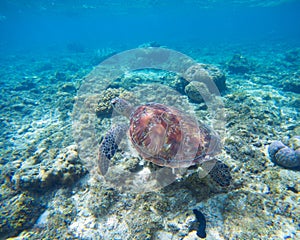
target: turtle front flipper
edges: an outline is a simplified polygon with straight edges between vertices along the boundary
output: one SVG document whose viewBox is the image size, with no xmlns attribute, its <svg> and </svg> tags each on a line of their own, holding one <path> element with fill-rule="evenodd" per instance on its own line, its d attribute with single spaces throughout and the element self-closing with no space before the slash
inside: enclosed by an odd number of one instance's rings
<svg viewBox="0 0 300 240">
<path fill-rule="evenodd" d="M 205 161 L 201 164 L 201 168 L 203 169 L 205 173 L 208 173 L 213 180 L 221 186 L 223 187 L 227 187 L 230 185 L 232 178 L 229 167 L 225 164 L 218 160 L 214 158 L 213 158 L 206 161 Z"/>
<path fill-rule="evenodd" d="M 230 185 L 232 178 L 229 167 L 225 164 L 220 161 L 217 160 L 215 163 L 214 167 L 209 171 L 209 174 L 215 182 L 219 184 L 222 187 L 227 187 Z"/>
<path fill-rule="evenodd" d="M 106 174 L 109 168 L 109 165 L 110 161 L 115 154 L 122 139 L 125 135 L 128 128 L 126 124 L 122 124 L 114 127 L 109 130 L 106 134 L 101 143 L 99 148 L 98 159 L 98 166 L 101 174 L 104 175 Z"/>
</svg>

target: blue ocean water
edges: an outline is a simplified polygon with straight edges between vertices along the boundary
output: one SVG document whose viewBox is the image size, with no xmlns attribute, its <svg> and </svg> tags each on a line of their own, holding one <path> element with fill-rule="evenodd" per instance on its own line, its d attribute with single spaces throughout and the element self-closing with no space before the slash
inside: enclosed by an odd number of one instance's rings
<svg viewBox="0 0 300 240">
<path fill-rule="evenodd" d="M 299 19 L 299 1 L 195 1 L 191 0 L 181 1 L 130 1 L 126 2 L 120 1 L 9 1 L 3 0 L 0 4 L 0 24 L 1 38 L 0 43 L 1 51 L 27 50 L 31 51 L 44 49 L 48 47 L 59 51 L 69 43 L 74 42 L 82 45 L 87 48 L 105 47 L 109 45 L 122 45 L 127 48 L 135 46 L 144 42 L 156 41 L 164 45 L 179 44 L 193 44 L 198 45 L 207 42 L 263 42 L 284 39 L 297 42 L 300 36 Z"/>
<path fill-rule="evenodd" d="M 300 0 L 207 0 L 51 0 L 0 0 L 0 239 L 198 239 L 300 239 L 299 201 L 300 183 L 300 69 Z M 137 106 L 150 102 L 160 103 L 142 115 L 131 105 L 122 117 L 110 106 L 117 101 L 114 97 L 120 97 Z M 167 135 L 164 131 L 176 120 L 187 120 L 180 128 L 175 124 L 176 134 Z M 127 134 L 128 121 L 134 115 L 138 130 L 131 135 Z M 194 115 L 184 118 L 173 107 Z M 154 130 L 139 131 L 141 127 L 154 126 Z M 203 138 L 189 137 L 198 131 Z M 161 135 L 172 141 L 162 144 Z M 203 156 L 214 164 L 206 166 Z M 122 126 L 120 135 L 113 126 Z M 167 150 L 180 145 L 178 152 Z M 147 146 L 138 136 L 151 142 Z M 179 136 L 188 136 L 187 140 Z"/>
</svg>

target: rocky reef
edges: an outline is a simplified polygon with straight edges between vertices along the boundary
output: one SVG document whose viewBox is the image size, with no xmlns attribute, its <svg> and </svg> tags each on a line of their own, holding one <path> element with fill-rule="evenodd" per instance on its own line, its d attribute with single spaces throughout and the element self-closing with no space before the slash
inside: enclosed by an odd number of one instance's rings
<svg viewBox="0 0 300 240">
<path fill-rule="evenodd" d="M 11 180 L 14 185 L 16 189 L 26 189 L 30 191 L 47 191 L 51 188 L 59 186 L 66 186 L 71 185 L 79 179 L 85 174 L 86 174 L 86 170 L 82 164 L 78 156 L 77 150 L 75 145 L 72 145 L 62 149 L 58 152 L 53 149 L 50 152 L 50 158 L 48 159 L 46 158 L 45 149 L 43 149 L 39 152 L 37 152 L 27 159 L 15 170 Z"/>
<path fill-rule="evenodd" d="M 210 90 L 213 82 L 217 87 L 220 93 L 226 90 L 226 77 L 224 73 L 217 67 L 213 65 L 207 64 L 198 63 L 186 70 L 184 74 L 185 79 L 190 83 L 195 82 L 200 82 L 204 83 Z"/>
<path fill-rule="evenodd" d="M 282 84 L 285 91 L 289 91 L 297 93 L 300 93 L 300 72 L 298 71 L 296 71 L 292 76 L 288 76 Z"/>
<path fill-rule="evenodd" d="M 8 194 L 1 195 L 0 212 L 0 235 L 1 239 L 9 237 L 14 236 L 23 230 L 28 228 L 32 226 L 38 218 L 42 212 L 45 207 L 42 203 L 40 199 L 33 195 L 27 192 L 24 192 L 20 194 L 16 194 L 12 192 Z"/>
<path fill-rule="evenodd" d="M 200 167 L 188 168 L 185 173 L 175 172 L 177 176 L 172 183 L 163 188 L 156 188 L 154 192 L 133 191 L 153 184 L 142 177 L 138 180 L 121 174 L 123 169 L 133 175 L 142 170 L 143 175 L 161 169 L 135 155 L 126 141 L 121 143 L 122 147 L 113 159 L 107 178 L 101 177 L 91 163 L 88 169 L 72 134 L 72 111 L 76 96 L 85 77 L 92 69 L 91 59 L 95 56 L 95 52 L 82 52 L 67 56 L 37 57 L 32 62 L 32 56 L 3 56 L 0 68 L 2 87 L 0 101 L 1 108 L 0 165 L 0 238 L 35 239 L 198 239 L 199 221 L 192 210 L 196 209 L 206 217 L 206 239 L 300 239 L 299 230 L 299 172 L 286 167 L 286 162 L 291 163 L 289 155 L 278 153 L 277 149 L 291 152 L 296 155 L 298 138 L 291 137 L 300 135 L 299 93 L 294 91 L 299 65 L 293 53 L 287 54 L 293 47 L 283 45 L 241 46 L 214 45 L 200 48 L 178 46 L 178 50 L 194 57 L 199 62 L 208 63 L 200 69 L 218 66 L 219 71 L 211 69 L 221 80 L 213 80 L 222 94 L 218 99 L 222 101 L 226 115 L 225 128 L 222 137 L 225 146 L 217 159 L 229 166 L 232 177 L 230 186 L 222 187 L 215 183 L 210 175 L 203 176 Z M 94 148 L 114 122 L 119 122 L 119 118 L 113 119 L 103 117 L 111 98 L 120 94 L 133 96 L 142 102 L 157 101 L 179 107 L 189 106 L 188 111 L 194 112 L 197 119 L 216 127 L 215 112 L 208 112 L 201 99 L 193 99 L 193 88 L 206 89 L 191 70 L 189 79 L 173 74 L 147 70 L 126 73 L 108 86 L 103 94 L 95 97 L 103 114 L 96 115 L 97 104 L 90 107 L 89 112 L 95 116 L 94 130 L 95 142 L 83 146 L 87 151 Z M 241 72 L 238 67 L 229 70 L 228 63 L 239 47 L 251 64 Z M 280 138 L 281 142 L 272 143 Z"/>
<path fill-rule="evenodd" d="M 185 92 L 188 97 L 193 101 L 195 102 L 202 103 L 200 102 L 210 101 L 212 94 L 205 83 L 196 81 L 192 81 L 192 82 L 188 84 L 185 88 Z"/>
<path fill-rule="evenodd" d="M 228 70 L 232 73 L 239 74 L 243 74 L 248 72 L 251 70 L 251 66 L 247 58 L 240 54 L 235 54 L 232 58 L 228 63 Z"/>
<path fill-rule="evenodd" d="M 212 90 L 210 88 L 212 84 L 216 86 L 221 93 L 226 90 L 226 77 L 224 73 L 217 67 L 211 64 L 205 64 L 199 63 L 194 66 L 190 67 L 182 76 L 174 73 L 161 70 L 154 69 L 145 69 L 124 74 L 124 75 L 116 79 L 110 86 L 114 88 L 124 88 L 129 91 L 144 84 L 161 84 L 165 86 L 168 86 L 177 91 L 183 94 L 187 94 L 193 101 L 199 102 L 203 102 L 203 98 L 201 97 L 202 91 L 205 95 L 205 90 L 198 92 L 202 87 L 206 88 L 210 91 Z"/>
<path fill-rule="evenodd" d="M 133 101 L 133 94 L 123 88 L 108 88 L 102 92 L 97 104 L 95 111 L 97 117 L 110 117 L 113 111 L 111 100 L 117 97 L 124 98 L 124 99 Z"/>
<path fill-rule="evenodd" d="M 1 136 L 0 141 L 1 148 L 0 169 L 0 181 L 1 185 L 0 192 L 1 197 L 0 202 L 0 239 L 16 236 L 24 230 L 32 227 L 46 208 L 52 196 L 53 191 L 59 188 L 71 186 L 87 172 L 78 156 L 77 150 L 72 139 L 71 132 L 70 115 L 73 107 L 74 99 L 79 81 L 86 73 L 77 63 L 67 58 L 54 57 L 50 62 L 48 57 L 42 57 L 37 61 L 33 61 L 31 57 L 19 55 L 17 59 L 13 56 L 3 59 L 3 66 L 11 65 L 10 71 L 1 66 L 0 71 L 5 81 L 1 90 L 3 95 L 0 99 Z"/>
<path fill-rule="evenodd" d="M 287 61 L 291 63 L 298 63 L 299 65 L 300 55 L 300 48 L 296 48 L 286 51 L 284 58 Z"/>
</svg>

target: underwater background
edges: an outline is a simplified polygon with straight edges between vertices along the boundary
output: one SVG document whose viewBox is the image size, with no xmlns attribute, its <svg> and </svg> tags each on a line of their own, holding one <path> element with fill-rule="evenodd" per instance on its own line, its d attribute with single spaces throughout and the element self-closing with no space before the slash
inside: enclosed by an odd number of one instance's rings
<svg viewBox="0 0 300 240">
<path fill-rule="evenodd" d="M 0 185 L 0 239 L 249 239 L 300 239 L 300 56 L 300 0 L 249 1 L 237 0 L 223 1 L 219 0 L 107 1 L 78 0 L 44 1 L 0 0 Z M 232 181 L 227 185 L 216 183 L 212 174 L 203 174 L 203 167 L 197 165 L 181 171 L 162 168 L 141 158 L 127 135 L 112 158 L 107 176 L 100 175 L 98 168 L 99 145 L 113 124 L 128 123 L 125 117 L 115 115 L 110 103 L 114 97 L 126 98 L 136 105 L 154 102 L 182 108 L 193 115 L 195 119 L 211 127 L 219 134 L 223 147 L 215 158 L 230 170 Z M 149 180 L 147 173 L 158 174 L 160 169 L 167 169 L 164 176 L 158 176 L 163 182 Z M 195 70 L 205 74 L 205 79 L 194 74 Z M 218 90 L 211 93 L 210 83 Z"/>
</svg>

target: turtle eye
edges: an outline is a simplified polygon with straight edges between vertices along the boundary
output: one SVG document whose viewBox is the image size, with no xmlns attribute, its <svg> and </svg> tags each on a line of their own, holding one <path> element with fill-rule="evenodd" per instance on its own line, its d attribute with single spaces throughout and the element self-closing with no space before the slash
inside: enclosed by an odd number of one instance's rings
<svg viewBox="0 0 300 240">
<path fill-rule="evenodd" d="M 111 104 L 114 105 L 119 101 L 119 98 L 115 98 L 111 100 Z"/>
</svg>

